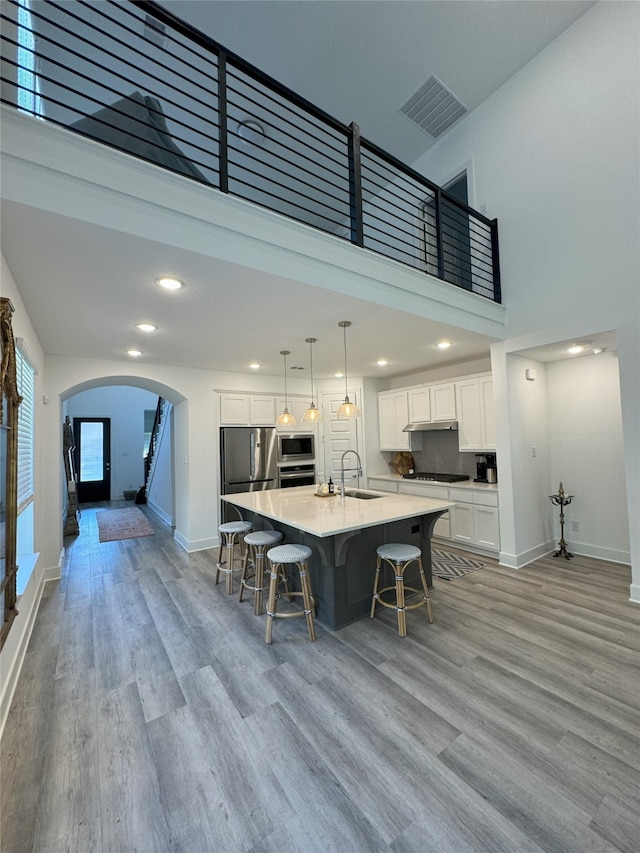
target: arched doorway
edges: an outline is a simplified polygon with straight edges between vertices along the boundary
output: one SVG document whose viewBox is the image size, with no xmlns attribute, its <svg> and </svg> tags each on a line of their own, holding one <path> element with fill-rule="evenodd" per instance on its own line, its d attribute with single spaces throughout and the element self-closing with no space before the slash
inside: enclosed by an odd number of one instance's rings
<svg viewBox="0 0 640 853">
<path fill-rule="evenodd" d="M 139 377 L 105 376 L 86 381 L 70 388 L 60 396 L 65 432 L 73 437 L 74 446 L 73 456 L 75 481 L 70 490 L 65 518 L 64 533 L 68 535 L 80 530 L 69 515 L 86 502 L 123 500 L 133 500 L 146 484 L 146 502 L 160 518 L 171 526 L 175 525 L 175 480 L 174 476 L 175 434 L 172 425 L 174 404 L 185 400 L 181 394 L 161 383 Z M 145 477 L 148 473 L 145 458 L 148 425 L 153 422 L 159 408 L 163 415 L 155 448 L 155 461 L 147 484 Z M 65 441 L 64 454 L 68 453 Z"/>
</svg>

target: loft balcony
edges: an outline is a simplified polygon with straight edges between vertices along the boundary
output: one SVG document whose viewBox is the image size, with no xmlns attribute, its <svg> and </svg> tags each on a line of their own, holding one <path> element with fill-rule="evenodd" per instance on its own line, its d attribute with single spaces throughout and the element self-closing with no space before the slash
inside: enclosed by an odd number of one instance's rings
<svg viewBox="0 0 640 853">
<path fill-rule="evenodd" d="M 496 220 L 489 220 L 363 137 L 355 123 L 345 125 L 152 2 L 100 2 L 42 0 L 27 6 L 23 0 L 6 0 L 2 5 L 2 102 L 225 193 L 231 194 L 424 272 L 426 293 L 430 275 L 499 304 L 501 299 Z"/>
</svg>

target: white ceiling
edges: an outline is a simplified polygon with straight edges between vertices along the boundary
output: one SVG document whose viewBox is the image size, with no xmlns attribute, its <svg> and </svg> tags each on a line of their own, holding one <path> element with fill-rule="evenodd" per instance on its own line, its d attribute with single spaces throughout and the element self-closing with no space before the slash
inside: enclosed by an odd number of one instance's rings
<svg viewBox="0 0 640 853">
<path fill-rule="evenodd" d="M 410 165 L 434 143 L 432 138 L 397 111 L 434 74 L 471 112 L 595 3 L 573 0 L 357 0 L 161 0 L 163 6 L 344 123 L 358 123 L 362 135 Z"/>
<path fill-rule="evenodd" d="M 488 356 L 491 339 L 404 313 L 99 227 L 10 202 L 2 202 L 2 247 L 46 354 L 126 360 L 125 349 L 138 345 L 147 361 L 160 364 L 248 372 L 251 359 L 260 362 L 268 374 L 282 371 L 281 349 L 291 349 L 290 366 L 308 366 L 307 336 L 319 339 L 314 348 L 314 373 L 319 379 L 331 376 L 343 364 L 341 318 L 354 322 L 348 334 L 349 374 L 362 376 L 399 375 Z M 437 76 L 472 110 L 590 6 L 592 2 L 455 0 L 439 2 L 301 0 L 209 2 L 180 0 L 162 4 L 341 120 L 360 124 L 363 135 L 410 164 L 433 142 L 397 111 L 431 73 Z M 181 293 L 166 295 L 152 283 L 162 269 L 178 270 L 189 286 Z M 158 332 L 145 336 L 133 327 L 144 319 L 158 324 Z M 445 354 L 434 347 L 439 338 L 451 339 L 455 345 Z M 386 369 L 374 364 L 381 356 L 390 360 Z"/>
</svg>

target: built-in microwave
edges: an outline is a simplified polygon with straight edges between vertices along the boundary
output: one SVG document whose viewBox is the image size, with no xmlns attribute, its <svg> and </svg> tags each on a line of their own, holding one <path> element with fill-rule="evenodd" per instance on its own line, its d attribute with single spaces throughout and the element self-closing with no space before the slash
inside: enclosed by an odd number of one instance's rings
<svg viewBox="0 0 640 853">
<path fill-rule="evenodd" d="M 283 463 L 290 462 L 311 461 L 315 459 L 315 436 L 310 433 L 291 434 L 283 433 L 279 433 L 277 437 L 278 455 L 278 462 Z"/>
</svg>

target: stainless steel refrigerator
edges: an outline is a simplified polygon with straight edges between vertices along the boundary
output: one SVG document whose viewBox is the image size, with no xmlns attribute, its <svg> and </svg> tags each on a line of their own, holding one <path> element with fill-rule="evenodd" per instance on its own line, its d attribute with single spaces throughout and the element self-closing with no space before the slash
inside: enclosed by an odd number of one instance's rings
<svg viewBox="0 0 640 853">
<path fill-rule="evenodd" d="M 277 448 L 275 427 L 226 427 L 221 429 L 221 476 L 222 494 L 231 494 L 277 488 Z"/>
</svg>

